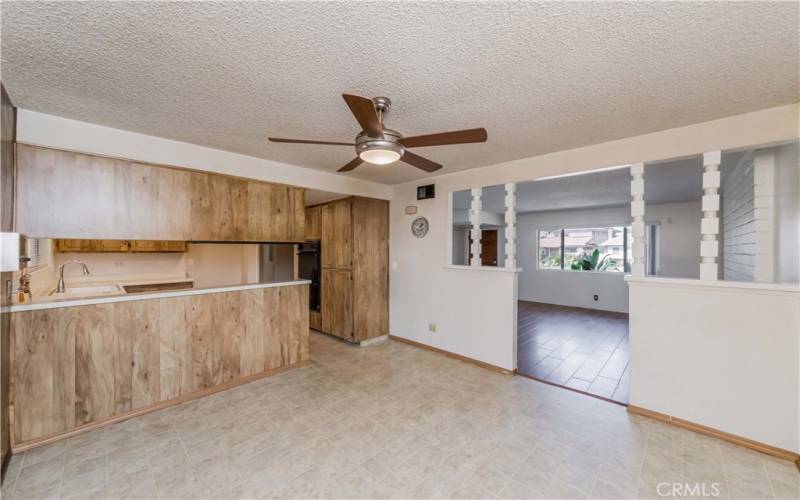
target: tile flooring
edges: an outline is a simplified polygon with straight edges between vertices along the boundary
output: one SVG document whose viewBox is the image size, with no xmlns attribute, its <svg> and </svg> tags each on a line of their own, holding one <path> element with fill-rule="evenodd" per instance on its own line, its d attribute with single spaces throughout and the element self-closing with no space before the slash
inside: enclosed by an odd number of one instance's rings
<svg viewBox="0 0 800 500">
<path fill-rule="evenodd" d="M 391 341 L 364 348 L 355 347 L 315 333 L 311 340 L 312 365 L 14 456 L 2 492 L 3 499 L 38 498 L 430 498 L 657 498 L 657 484 L 664 482 L 719 489 L 719 498 L 798 498 L 800 475 L 790 463 L 628 413 L 621 406 L 521 377 L 501 375 L 424 350 Z"/>
<path fill-rule="evenodd" d="M 518 301 L 518 373 L 613 400 L 623 404 L 628 404 L 628 367 L 629 361 L 628 338 L 628 314 L 600 311 L 532 302 Z"/>
</svg>

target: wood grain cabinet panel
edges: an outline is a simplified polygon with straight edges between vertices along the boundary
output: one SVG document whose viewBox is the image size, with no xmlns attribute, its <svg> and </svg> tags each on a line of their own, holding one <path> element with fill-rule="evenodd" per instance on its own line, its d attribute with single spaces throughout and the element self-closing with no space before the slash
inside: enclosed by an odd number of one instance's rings
<svg viewBox="0 0 800 500">
<path fill-rule="evenodd" d="M 357 197 L 353 197 L 320 205 L 320 230 L 322 246 L 321 308 L 319 326 L 321 331 L 355 342 L 359 342 L 388 334 L 388 258 L 389 218 L 388 201 Z M 312 327 L 315 322 L 312 314 Z"/>
<path fill-rule="evenodd" d="M 353 340 L 352 280 L 350 271 L 331 269 L 322 269 L 321 278 L 321 307 L 322 329 L 325 332 L 349 341 Z"/>
<path fill-rule="evenodd" d="M 63 434 L 79 426 L 89 425 L 199 394 L 303 362 L 308 361 L 308 285 L 284 286 L 158 299 L 149 299 L 11 313 L 13 429 L 14 447 L 24 446 Z"/>
<path fill-rule="evenodd" d="M 388 203 L 384 201 L 356 197 L 353 201 L 352 215 L 353 223 L 353 255 L 353 296 L 354 340 L 359 341 L 388 334 L 388 293 L 389 225 Z"/>
<path fill-rule="evenodd" d="M 299 242 L 304 240 L 305 230 L 304 189 L 224 175 L 158 166 L 17 144 L 18 169 L 16 206 L 18 231 L 29 236 L 54 238 L 183 241 L 254 241 Z"/>
<path fill-rule="evenodd" d="M 141 240 L 106 240 L 56 239 L 56 250 L 59 252 L 131 252 L 186 252 L 188 247 L 186 241 L 163 241 Z"/>
<path fill-rule="evenodd" d="M 306 228 L 305 235 L 306 240 L 321 240 L 321 206 L 313 206 L 305 209 L 305 215 L 306 219 L 305 224 Z"/>
<path fill-rule="evenodd" d="M 11 400 L 13 405 L 14 427 L 12 434 L 12 443 L 24 442 L 38 437 L 65 431 L 76 426 L 76 323 L 73 313 L 64 309 L 30 311 L 23 315 L 16 313 L 11 315 L 11 336 L 12 376 L 13 380 Z"/>
<path fill-rule="evenodd" d="M 323 268 L 350 269 L 352 260 L 351 245 L 352 234 L 351 215 L 351 199 L 346 199 L 323 205 L 321 211 L 321 230 L 322 250 L 321 262 Z"/>
</svg>

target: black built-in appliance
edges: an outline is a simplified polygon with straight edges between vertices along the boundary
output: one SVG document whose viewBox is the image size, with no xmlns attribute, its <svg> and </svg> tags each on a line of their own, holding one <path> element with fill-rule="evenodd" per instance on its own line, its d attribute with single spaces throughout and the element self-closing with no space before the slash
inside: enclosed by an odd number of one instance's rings
<svg viewBox="0 0 800 500">
<path fill-rule="evenodd" d="M 310 293 L 309 306 L 312 311 L 320 312 L 320 294 L 321 272 L 321 254 L 319 241 L 310 241 L 298 245 L 298 276 L 302 279 L 306 279 L 312 281 L 309 287 Z"/>
</svg>

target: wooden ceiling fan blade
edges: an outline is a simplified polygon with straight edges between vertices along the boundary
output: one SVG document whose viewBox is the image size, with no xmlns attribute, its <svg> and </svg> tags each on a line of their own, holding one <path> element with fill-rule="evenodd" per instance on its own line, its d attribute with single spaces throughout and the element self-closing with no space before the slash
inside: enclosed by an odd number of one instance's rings
<svg viewBox="0 0 800 500">
<path fill-rule="evenodd" d="M 372 99 L 361 96 L 349 94 L 343 94 L 343 97 L 354 116 L 365 133 L 369 136 L 375 138 L 382 137 L 383 133 L 383 127 Z"/>
<path fill-rule="evenodd" d="M 470 129 L 432 134 L 402 138 L 400 142 L 408 148 L 434 146 L 470 143 L 484 142 L 488 139 L 487 131 L 483 128 Z"/>
<path fill-rule="evenodd" d="M 353 170 L 363 162 L 360 157 L 357 157 L 351 161 L 347 164 L 341 168 L 336 171 L 338 172 L 345 172 Z"/>
<path fill-rule="evenodd" d="M 423 157 L 407 151 L 406 150 L 400 160 L 404 162 L 421 169 L 427 172 L 432 172 L 442 168 L 442 165 L 434 162 Z"/>
<path fill-rule="evenodd" d="M 307 144 L 330 145 L 355 146 L 355 143 L 351 143 L 328 141 L 307 140 L 299 139 L 292 139 L 280 138 L 268 137 L 269 142 L 284 143 L 294 143 Z"/>
</svg>

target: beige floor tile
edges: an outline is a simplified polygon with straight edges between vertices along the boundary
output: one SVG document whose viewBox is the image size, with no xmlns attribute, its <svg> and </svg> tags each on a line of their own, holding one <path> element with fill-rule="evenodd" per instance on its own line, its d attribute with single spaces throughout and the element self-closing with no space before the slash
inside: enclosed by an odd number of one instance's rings
<svg viewBox="0 0 800 500">
<path fill-rule="evenodd" d="M 510 480 L 495 497 L 499 499 L 506 499 L 510 500 L 519 499 L 546 498 L 545 491 L 533 488 L 529 485 L 521 483 L 514 480 Z"/>
<path fill-rule="evenodd" d="M 64 457 L 63 456 L 31 465 L 24 465 L 20 473 L 16 482 L 15 496 L 22 497 L 28 497 L 35 494 L 49 492 L 60 487 L 64 465 Z"/>
<path fill-rule="evenodd" d="M 650 497 L 661 480 L 689 484 L 719 482 L 721 498 L 798 498 L 800 477 L 793 465 L 715 439 L 627 413 L 622 407 L 526 379 L 500 375 L 432 353 L 394 342 L 359 349 L 320 335 L 311 335 L 311 366 L 90 432 L 13 457 L 2 497 L 104 497 L 125 499 L 236 498 L 625 498 Z"/>
<path fill-rule="evenodd" d="M 66 449 L 66 441 L 62 441 L 32 449 L 25 453 L 25 463 L 27 467 L 39 463 L 54 459 L 61 458 Z"/>
<path fill-rule="evenodd" d="M 50 488 L 42 490 L 31 490 L 24 488 L 17 488 L 14 493 L 13 499 L 26 500 L 54 500 L 60 498 L 60 486 L 54 486 Z"/>
<path fill-rule="evenodd" d="M 18 454 L 13 454 L 10 459 L 7 467 L 6 472 L 5 480 L 13 482 L 18 478 L 19 473 L 22 468 L 23 462 L 25 457 L 25 453 L 20 453 Z"/>
<path fill-rule="evenodd" d="M 157 497 L 157 493 L 155 483 L 149 471 L 144 469 L 139 471 L 127 474 L 120 473 L 113 476 L 109 476 L 108 486 L 107 490 L 109 498 L 120 499 L 144 499 Z"/>
<path fill-rule="evenodd" d="M 638 493 L 634 490 L 628 489 L 609 482 L 601 478 L 597 480 L 589 497 L 595 499 L 631 499 L 638 498 Z"/>
<path fill-rule="evenodd" d="M 585 495 L 590 495 L 598 473 L 585 470 L 571 463 L 564 463 L 559 469 L 553 481 L 562 485 L 570 485 L 572 489 Z M 560 487 L 558 491 L 567 491 Z"/>
<path fill-rule="evenodd" d="M 104 467 L 75 475 L 65 475 L 61 487 L 61 498 L 65 499 L 96 498 L 105 498 L 107 495 L 107 473 Z"/>
</svg>

